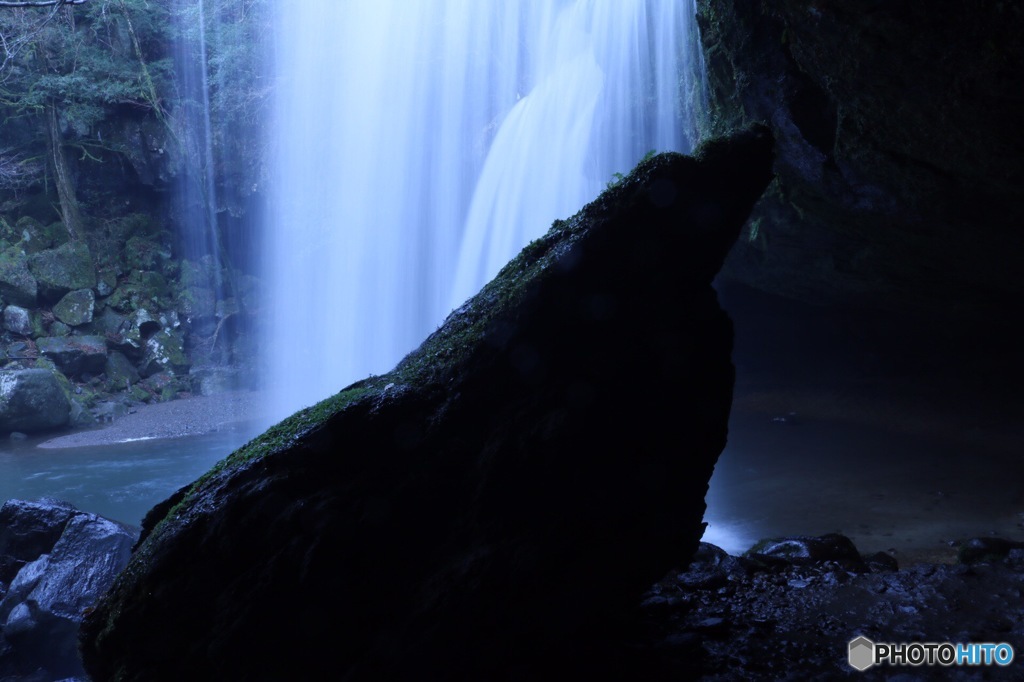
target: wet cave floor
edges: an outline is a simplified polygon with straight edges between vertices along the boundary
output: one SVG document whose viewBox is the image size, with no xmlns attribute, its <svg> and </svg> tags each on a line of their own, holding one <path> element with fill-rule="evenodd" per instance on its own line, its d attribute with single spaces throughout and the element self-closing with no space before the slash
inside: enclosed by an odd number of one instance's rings
<svg viewBox="0 0 1024 682">
<path fill-rule="evenodd" d="M 824 309 L 798 304 L 735 287 L 720 289 L 721 303 L 734 320 L 737 379 L 727 447 L 719 460 L 709 491 L 705 540 L 738 554 L 763 537 L 838 532 L 849 536 L 862 552 L 888 551 L 906 566 L 918 561 L 954 562 L 957 541 L 978 536 L 996 536 L 1024 540 L 1024 397 L 1020 339 L 1005 330 L 976 328 L 862 312 Z"/>
<path fill-rule="evenodd" d="M 688 571 L 673 571 L 647 593 L 641 609 L 637 675 L 650 680 L 1024 680 L 1024 439 L 1024 403 L 1020 338 L 1011 325 L 967 326 L 849 310 L 829 310 L 788 302 L 738 287 L 719 287 L 720 300 L 735 322 L 737 379 L 728 443 L 709 486 L 706 540 Z M 848 663 L 849 642 L 860 635 L 876 643 L 934 642 L 1011 644 L 1017 655 L 1008 666 L 872 665 L 862 673 Z M 840 533 L 853 541 L 848 554 L 825 551 L 810 556 L 742 555 L 760 539 L 831 534 Z M 972 548 L 964 563 L 958 563 L 958 549 Z"/>
</svg>

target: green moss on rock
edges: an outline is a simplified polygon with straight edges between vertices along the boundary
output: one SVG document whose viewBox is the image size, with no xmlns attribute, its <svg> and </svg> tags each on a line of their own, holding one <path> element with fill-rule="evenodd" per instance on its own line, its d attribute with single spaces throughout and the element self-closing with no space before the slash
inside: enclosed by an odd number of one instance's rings
<svg viewBox="0 0 1024 682">
<path fill-rule="evenodd" d="M 66 336 L 62 337 L 44 337 L 37 339 L 36 343 L 39 353 L 55 362 L 62 372 L 70 376 L 76 376 L 83 373 L 98 374 L 102 372 L 106 362 L 107 350 L 104 338 L 96 336 Z"/>
<path fill-rule="evenodd" d="M 127 390 L 141 379 L 136 368 L 126 356 L 116 350 L 108 353 L 104 371 L 107 382 L 107 389 L 111 391 Z"/>
<path fill-rule="evenodd" d="M 91 289 L 96 286 L 96 274 L 90 250 L 84 242 L 72 241 L 53 249 L 49 249 L 30 255 L 28 261 L 29 269 L 37 281 L 40 295 L 49 300 L 56 301 L 72 290 Z"/>
<path fill-rule="evenodd" d="M 140 236 L 132 236 L 126 243 L 124 249 L 124 259 L 128 270 L 160 271 L 166 262 L 171 259 L 171 252 L 167 247 L 153 240 Z"/>
<path fill-rule="evenodd" d="M 120 313 L 127 314 L 139 309 L 144 309 L 154 313 L 172 307 L 169 288 L 166 279 L 158 272 L 139 270 L 133 270 L 126 279 L 120 282 L 115 290 L 106 300 L 107 305 Z"/>
<path fill-rule="evenodd" d="M 68 424 L 71 408 L 67 390 L 60 380 L 67 381 L 59 372 L 47 368 L 34 368 L 19 370 L 0 370 L 0 432 L 21 431 L 42 431 L 61 427 Z"/>
<path fill-rule="evenodd" d="M 0 297 L 12 304 L 27 308 L 36 306 L 38 287 L 36 279 L 29 270 L 27 255 L 18 247 L 9 247 L 0 254 Z"/>
<path fill-rule="evenodd" d="M 27 253 L 35 253 L 51 247 L 53 243 L 51 232 L 39 221 L 29 216 L 24 216 L 17 221 L 16 226 L 15 240 L 20 248 Z"/>
<path fill-rule="evenodd" d="M 57 319 L 71 327 L 83 325 L 92 322 L 95 305 L 95 295 L 91 289 L 80 289 L 67 293 L 53 308 L 53 312 Z"/>
<path fill-rule="evenodd" d="M 168 371 L 176 375 L 183 375 L 188 373 L 191 362 L 184 348 L 184 338 L 180 332 L 166 329 L 162 329 L 149 338 L 145 344 L 146 352 L 139 369 L 141 375 L 147 377 L 162 371 Z"/>
</svg>

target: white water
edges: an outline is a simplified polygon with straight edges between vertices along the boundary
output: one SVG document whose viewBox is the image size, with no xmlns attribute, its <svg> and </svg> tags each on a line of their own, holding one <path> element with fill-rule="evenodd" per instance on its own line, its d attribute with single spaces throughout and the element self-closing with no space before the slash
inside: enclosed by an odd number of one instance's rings
<svg viewBox="0 0 1024 682">
<path fill-rule="evenodd" d="M 617 173 L 626 173 L 647 151 L 689 150 L 695 128 L 686 104 L 695 93 L 693 3 L 676 0 L 543 0 L 517 2 L 372 0 L 305 0 L 280 6 L 274 58 L 277 77 L 270 206 L 265 231 L 268 334 L 264 341 L 268 389 L 276 397 L 275 418 L 328 396 L 365 375 L 386 372 L 527 243 L 595 197 Z"/>
<path fill-rule="evenodd" d="M 213 134 L 211 116 L 206 23 L 204 2 L 193 0 L 176 0 L 172 9 L 179 33 L 175 42 L 175 62 L 177 66 L 180 107 L 173 113 L 172 124 L 185 161 L 185 167 L 177 177 L 174 213 L 186 260 L 197 261 L 206 257 L 220 264 L 219 241 L 217 237 L 217 204 Z M 210 275 L 211 281 L 202 283 L 222 298 L 223 292 L 218 269 L 214 268 Z"/>
</svg>

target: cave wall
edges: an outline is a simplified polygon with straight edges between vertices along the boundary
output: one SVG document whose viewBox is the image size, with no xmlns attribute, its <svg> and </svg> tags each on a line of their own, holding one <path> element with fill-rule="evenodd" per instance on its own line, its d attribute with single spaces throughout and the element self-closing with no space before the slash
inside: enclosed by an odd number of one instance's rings
<svg viewBox="0 0 1024 682">
<path fill-rule="evenodd" d="M 1024 216 L 1024 137 L 1021 132 L 1024 9 L 1015 3 L 985 2 L 956 13 L 927 2 L 698 0 L 698 17 L 707 66 L 710 107 L 703 132 L 715 135 L 751 120 L 769 123 L 778 141 L 777 179 L 754 212 L 723 271 L 723 279 L 814 303 L 863 305 L 876 308 L 978 318 L 1020 303 L 1024 288 L 1018 275 L 1024 263 L 1020 225 Z"/>
</svg>

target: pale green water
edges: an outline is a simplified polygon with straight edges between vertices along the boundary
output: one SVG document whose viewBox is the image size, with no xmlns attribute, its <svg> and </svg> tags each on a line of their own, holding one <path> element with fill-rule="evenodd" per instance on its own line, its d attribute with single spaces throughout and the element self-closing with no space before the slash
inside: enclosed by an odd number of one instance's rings
<svg viewBox="0 0 1024 682">
<path fill-rule="evenodd" d="M 42 439 L 22 441 L 3 441 L 0 445 L 0 500 L 49 497 L 67 501 L 83 510 L 96 513 L 128 524 L 138 525 L 147 511 L 181 487 L 199 477 L 212 466 L 258 433 L 254 425 L 232 425 L 212 434 L 169 439 L 147 440 L 111 445 L 56 449 L 43 449 L 35 447 Z"/>
</svg>

